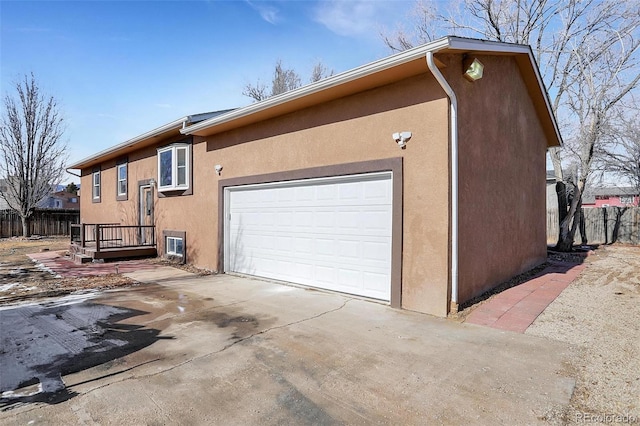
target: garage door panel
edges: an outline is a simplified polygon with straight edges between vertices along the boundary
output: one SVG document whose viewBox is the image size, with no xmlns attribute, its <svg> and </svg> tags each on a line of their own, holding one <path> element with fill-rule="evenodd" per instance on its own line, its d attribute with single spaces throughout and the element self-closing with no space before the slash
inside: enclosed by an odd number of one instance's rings
<svg viewBox="0 0 640 426">
<path fill-rule="evenodd" d="M 382 242 L 370 241 L 363 242 L 362 247 L 362 256 L 363 260 L 371 261 L 376 263 L 381 262 L 384 264 L 390 263 L 390 253 L 388 248 L 390 244 L 390 240 Z"/>
<path fill-rule="evenodd" d="M 366 285 L 367 290 L 372 293 L 384 294 L 387 290 L 388 284 L 388 278 L 387 274 L 383 273 L 367 272 L 363 272 L 363 280 Z"/>
<path fill-rule="evenodd" d="M 361 257 L 361 245 L 359 241 L 338 240 L 336 244 L 337 254 L 343 258 L 349 258 L 347 259 L 350 263 L 352 260 L 359 260 Z"/>
<path fill-rule="evenodd" d="M 337 187 L 334 185 L 318 185 L 316 188 L 316 200 L 325 201 L 332 201 L 336 199 Z"/>
<path fill-rule="evenodd" d="M 318 238 L 315 242 L 316 253 L 315 251 L 316 256 L 333 256 L 335 244 L 335 239 L 324 239 Z"/>
<path fill-rule="evenodd" d="M 341 287 L 350 288 L 352 291 L 361 287 L 362 281 L 361 271 L 355 269 L 340 268 L 338 271 L 338 277 L 337 284 Z"/>
<path fill-rule="evenodd" d="M 335 216 L 335 212 L 332 208 L 331 210 L 324 208 L 326 209 L 318 209 L 321 211 L 316 211 L 314 218 L 314 226 L 316 230 L 321 230 L 332 232 L 333 228 L 334 230 L 336 220 Z"/>
<path fill-rule="evenodd" d="M 302 255 L 313 255 L 313 238 L 307 237 L 299 237 L 294 239 L 293 250 L 298 253 Z"/>
<path fill-rule="evenodd" d="M 229 189 L 226 247 L 228 263 L 225 270 L 287 281 L 386 300 L 390 298 L 390 289 L 392 192 L 391 175 L 387 174 L 363 175 L 333 179 L 309 180 Z"/>
<path fill-rule="evenodd" d="M 381 185 L 376 182 L 369 181 L 363 183 L 364 189 L 364 198 L 370 202 L 374 201 L 378 201 L 385 204 L 388 199 L 390 199 L 391 191 L 391 186 L 389 181 L 389 184 Z"/>
</svg>

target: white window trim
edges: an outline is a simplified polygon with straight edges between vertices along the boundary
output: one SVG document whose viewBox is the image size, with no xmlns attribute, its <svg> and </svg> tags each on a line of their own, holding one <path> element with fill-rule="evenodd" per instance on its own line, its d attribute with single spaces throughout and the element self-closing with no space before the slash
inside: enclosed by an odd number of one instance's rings
<svg viewBox="0 0 640 426">
<path fill-rule="evenodd" d="M 179 237 L 166 236 L 166 240 L 165 244 L 166 250 L 166 254 L 169 255 L 182 257 L 183 253 L 182 252 L 178 252 L 174 250 L 170 250 L 169 247 L 170 247 L 169 242 L 171 240 L 175 241 L 174 242 L 173 246 L 176 247 L 176 242 L 181 240 L 183 249 L 184 247 L 184 243 L 183 238 Z"/>
<path fill-rule="evenodd" d="M 117 195 L 120 196 L 126 196 L 128 192 L 128 171 L 126 168 L 125 173 L 125 178 L 123 179 L 120 178 L 120 169 L 123 167 L 127 168 L 128 163 L 121 163 L 123 164 L 118 164 L 116 168 L 117 182 Z M 125 182 L 125 190 L 124 192 L 120 192 L 120 184 L 121 182 Z"/>
<path fill-rule="evenodd" d="M 99 199 L 100 199 L 101 193 L 101 172 L 99 171 L 94 171 L 92 177 L 92 196 L 94 200 Z M 96 179 L 97 177 L 97 181 L 96 183 Z M 97 192 L 96 190 L 97 187 Z"/>
<path fill-rule="evenodd" d="M 189 144 L 174 144 L 157 150 L 157 159 L 158 169 L 157 173 L 158 191 L 163 192 L 163 191 L 182 190 L 189 189 L 190 183 L 190 153 Z M 161 177 L 161 154 L 168 151 L 171 151 L 172 157 L 171 185 L 161 185 L 162 180 Z M 185 149 L 185 177 L 186 183 L 183 185 L 177 185 L 178 176 L 177 153 L 179 149 Z"/>
</svg>

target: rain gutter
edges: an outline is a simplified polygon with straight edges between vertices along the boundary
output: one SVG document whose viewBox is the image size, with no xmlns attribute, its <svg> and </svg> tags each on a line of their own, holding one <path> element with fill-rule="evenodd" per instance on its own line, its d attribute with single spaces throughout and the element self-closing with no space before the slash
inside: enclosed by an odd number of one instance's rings
<svg viewBox="0 0 640 426">
<path fill-rule="evenodd" d="M 458 113 L 457 98 L 453 90 L 437 67 L 434 61 L 433 53 L 442 49 L 433 49 L 426 52 L 426 60 L 428 67 L 435 78 L 447 95 L 450 101 L 450 128 L 451 162 L 450 166 L 451 170 L 451 305 L 457 312 L 458 300 Z"/>
</svg>

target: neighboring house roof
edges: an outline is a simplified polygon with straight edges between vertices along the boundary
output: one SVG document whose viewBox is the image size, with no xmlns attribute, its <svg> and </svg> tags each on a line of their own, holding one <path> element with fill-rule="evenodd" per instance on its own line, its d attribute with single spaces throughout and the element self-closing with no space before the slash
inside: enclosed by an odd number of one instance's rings
<svg viewBox="0 0 640 426">
<path fill-rule="evenodd" d="M 636 196 L 640 195 L 640 191 L 634 187 L 606 187 L 604 188 L 594 188 L 587 190 L 583 197 L 582 204 L 595 204 L 596 197 L 608 197 L 631 196 Z"/>
<path fill-rule="evenodd" d="M 102 151 L 68 166 L 68 169 L 80 169 L 94 165 L 110 159 L 125 155 L 133 151 L 153 144 L 160 138 L 168 137 L 173 135 L 177 136 L 181 134 L 180 130 L 189 124 L 193 124 L 216 116 L 222 114 L 228 113 L 232 109 L 227 109 L 213 112 L 194 114 L 183 117 L 166 124 Z"/>
<path fill-rule="evenodd" d="M 207 136 L 281 115 L 386 84 L 428 71 L 425 59 L 427 52 L 491 54 L 512 55 L 516 60 L 529 90 L 530 95 L 548 141 L 548 146 L 560 146 L 562 141 L 558 126 L 545 88 L 530 46 L 449 36 L 333 76 L 308 85 L 226 113 L 187 127 L 180 132 L 184 134 Z"/>
<path fill-rule="evenodd" d="M 50 199 L 59 201 L 59 207 L 54 204 L 50 206 L 54 208 L 71 209 L 79 209 L 79 204 L 80 196 L 76 194 L 63 191 L 59 191 L 52 193 L 49 197 Z"/>
<path fill-rule="evenodd" d="M 429 72 L 426 62 L 426 52 L 490 54 L 509 55 L 514 57 L 519 67 L 548 142 L 548 146 L 560 146 L 562 140 L 556 120 L 553 113 L 549 99 L 530 46 L 449 36 L 330 77 L 241 108 L 188 116 L 172 122 L 70 165 L 68 169 L 80 169 L 92 166 L 153 144 L 157 139 L 181 134 L 203 136 L 207 136 L 254 123 L 384 85 L 409 77 Z"/>
<path fill-rule="evenodd" d="M 637 188 L 633 187 L 610 187 L 606 188 L 594 188 L 589 191 L 589 193 L 595 196 L 625 196 L 638 195 L 639 192 Z"/>
</svg>

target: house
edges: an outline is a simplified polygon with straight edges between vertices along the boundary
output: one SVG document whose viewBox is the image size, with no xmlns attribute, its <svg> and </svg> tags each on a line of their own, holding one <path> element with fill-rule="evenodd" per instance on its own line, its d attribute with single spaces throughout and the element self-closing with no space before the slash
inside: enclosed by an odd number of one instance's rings
<svg viewBox="0 0 640 426">
<path fill-rule="evenodd" d="M 80 198 L 78 194 L 70 193 L 62 190 L 60 191 L 55 191 L 50 194 L 39 204 L 39 208 L 58 209 L 71 209 L 80 210 Z"/>
<path fill-rule="evenodd" d="M 637 188 L 631 187 L 606 187 L 604 188 L 594 188 L 589 190 L 584 194 L 582 202 L 582 207 L 636 207 L 640 205 L 640 193 Z"/>
<path fill-rule="evenodd" d="M 5 195 L 3 194 L 7 193 L 8 189 L 7 187 L 7 183 L 5 179 L 0 179 L 0 193 L 2 193 L 2 195 L 0 195 L 0 210 L 5 210 L 10 209 L 10 207 L 8 203 L 5 199 Z"/>
<path fill-rule="evenodd" d="M 81 207 L 82 237 L 74 238 L 84 244 L 97 234 L 98 244 L 127 240 L 118 229 L 139 226 L 128 238 L 152 243 L 162 255 L 225 273 L 240 273 L 352 294 L 387 302 L 392 306 L 441 316 L 511 277 L 546 261 L 545 177 L 545 150 L 562 142 L 531 48 L 526 46 L 452 37 L 447 37 L 244 107 L 203 117 L 185 117 L 75 163 L 70 168 L 81 170 L 81 185 L 89 191 Z"/>
<path fill-rule="evenodd" d="M 62 189 L 60 189 L 60 185 L 51 187 L 52 192 L 46 196 L 37 203 L 37 208 L 42 209 L 73 209 L 80 210 L 79 195 L 68 193 Z M 9 193 L 7 179 L 0 179 L 0 193 L 4 193 L 4 196 L 0 196 L 0 210 L 12 209 L 11 208 L 6 200 L 5 196 L 10 198 Z"/>
</svg>

